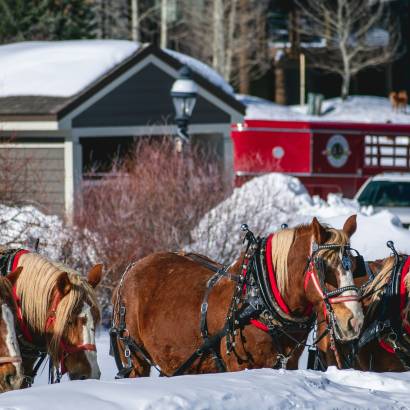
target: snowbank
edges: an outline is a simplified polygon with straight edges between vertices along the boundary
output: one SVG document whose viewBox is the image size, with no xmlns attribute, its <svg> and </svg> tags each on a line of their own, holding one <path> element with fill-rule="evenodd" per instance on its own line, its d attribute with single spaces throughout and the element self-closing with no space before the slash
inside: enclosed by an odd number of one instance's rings
<svg viewBox="0 0 410 410">
<path fill-rule="evenodd" d="M 322 105 L 322 110 L 323 114 L 320 116 L 307 115 L 307 106 L 293 105 L 295 106 L 285 106 L 273 103 L 270 101 L 255 97 L 243 95 L 237 95 L 237 99 L 247 106 L 246 113 L 246 119 L 279 120 L 321 121 L 336 121 L 349 122 L 372 123 L 410 123 L 410 106 L 407 107 L 407 112 L 394 112 L 388 98 L 369 96 L 351 96 L 346 101 L 336 98 L 325 100 Z"/>
<path fill-rule="evenodd" d="M 75 228 L 67 226 L 59 216 L 44 214 L 35 207 L 30 205 L 21 207 L 12 207 L 0 204 L 0 245 L 15 247 L 21 246 L 28 248 L 33 247 L 39 238 L 39 252 L 54 260 L 66 260 L 74 269 L 95 263 L 95 253 L 91 245 L 85 245 L 86 241 L 81 242 L 80 238 L 90 238 L 93 236 L 87 231 L 80 232 Z"/>
<path fill-rule="evenodd" d="M 136 52 L 140 47 L 139 43 L 123 40 L 74 40 L 70 41 L 50 41 L 24 42 L 0 46 L 0 97 L 28 95 L 68 97 L 75 95 Z M 233 89 L 215 70 L 198 60 L 183 54 L 167 49 L 163 50 L 187 66 L 227 93 L 233 95 Z"/>
<path fill-rule="evenodd" d="M 299 408 L 322 409 L 336 408 L 351 409 L 401 409 L 410 406 L 410 373 L 393 373 L 375 374 L 349 370 L 340 371 L 331 367 L 326 373 L 303 370 L 291 371 L 264 369 L 221 374 L 214 374 L 168 378 L 146 378 L 116 381 L 87 381 L 65 382 L 58 385 L 33 387 L 29 389 L 5 393 L 0 396 L 0 409 L 9 410 L 62 410 L 66 409 L 87 410 L 140 410 L 227 409 L 239 410 L 255 408 L 262 409 L 288 409 Z"/>
<path fill-rule="evenodd" d="M 400 251 L 410 253 L 410 231 L 401 227 L 400 220 L 387 210 L 373 215 L 371 210 L 361 210 L 357 202 L 330 193 L 326 202 L 319 198 L 310 196 L 303 185 L 297 178 L 277 173 L 271 173 L 251 180 L 239 188 L 235 189 L 232 195 L 209 212 L 192 232 L 194 243 L 190 245 L 188 249 L 205 254 L 217 260 L 228 263 L 238 256 L 239 251 L 243 249 L 242 244 L 243 233 L 239 231 L 241 224 L 246 223 L 255 234 L 262 236 L 280 229 L 281 224 L 286 223 L 292 226 L 301 223 L 309 223 L 315 215 L 321 221 L 341 229 L 346 218 L 353 214 L 358 214 L 358 229 L 352 240 L 352 245 L 358 249 L 367 260 L 378 259 L 389 255 L 389 251 L 385 244 L 387 240 L 393 240 Z"/>
</svg>

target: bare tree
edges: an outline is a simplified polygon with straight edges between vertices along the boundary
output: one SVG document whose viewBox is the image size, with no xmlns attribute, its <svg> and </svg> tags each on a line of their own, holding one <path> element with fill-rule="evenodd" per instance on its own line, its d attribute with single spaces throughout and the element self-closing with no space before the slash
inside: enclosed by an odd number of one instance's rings
<svg viewBox="0 0 410 410">
<path fill-rule="evenodd" d="M 177 47 L 179 51 L 185 52 L 202 61 L 209 64 L 229 82 L 236 86 L 244 93 L 249 92 L 249 83 L 251 79 L 257 78 L 265 73 L 270 67 L 270 60 L 268 56 L 268 48 L 266 28 L 266 19 L 268 4 L 268 0 L 206 0 L 194 2 L 190 0 L 182 0 L 179 2 L 181 17 L 177 29 L 169 33 L 169 37 Z"/>
<path fill-rule="evenodd" d="M 329 72 L 338 74 L 342 79 L 341 96 L 344 100 L 349 93 L 351 79 L 365 68 L 378 66 L 389 62 L 397 58 L 400 54 L 401 38 L 399 20 L 392 15 L 388 2 L 383 0 L 308 0 L 302 3 L 300 0 L 296 0 L 300 13 L 299 23 L 297 29 L 301 38 L 301 45 L 309 56 L 313 65 Z"/>
</svg>

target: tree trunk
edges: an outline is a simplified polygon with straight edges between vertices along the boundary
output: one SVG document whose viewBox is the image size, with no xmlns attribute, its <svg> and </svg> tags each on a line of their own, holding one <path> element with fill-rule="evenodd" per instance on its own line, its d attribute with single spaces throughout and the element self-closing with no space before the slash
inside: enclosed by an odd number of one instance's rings
<svg viewBox="0 0 410 410">
<path fill-rule="evenodd" d="M 225 46 L 224 37 L 224 15 L 223 0 L 213 0 L 213 20 L 212 24 L 213 28 L 212 64 L 214 69 L 220 73 L 223 74 L 225 64 L 224 59 Z"/>
<path fill-rule="evenodd" d="M 235 46 L 234 41 L 234 37 L 236 25 L 237 0 L 231 0 L 231 7 L 229 12 L 228 25 L 226 44 L 226 54 L 225 67 L 223 75 L 226 81 L 230 82 L 232 73 L 232 69 L 234 49 Z"/>
<path fill-rule="evenodd" d="M 250 83 L 249 78 L 248 53 L 248 27 L 247 25 L 248 21 L 248 17 L 246 13 L 247 5 L 247 0 L 240 0 L 240 6 L 239 10 L 240 20 L 240 33 L 239 66 L 239 92 L 242 94 L 249 94 L 249 87 Z"/>
<path fill-rule="evenodd" d="M 138 6 L 138 0 L 131 0 L 131 21 L 132 19 L 131 28 L 131 37 L 132 41 L 137 42 L 141 41 L 140 40 L 139 29 L 139 20 L 138 11 L 139 13 Z"/>
<path fill-rule="evenodd" d="M 285 70 L 282 64 L 278 63 L 276 63 L 274 71 L 275 73 L 275 101 L 277 104 L 281 104 L 285 105 L 287 103 L 286 94 L 286 85 Z"/>
<path fill-rule="evenodd" d="M 350 85 L 351 76 L 349 73 L 345 73 L 342 79 L 341 96 L 342 100 L 346 100 L 349 95 Z"/>
<path fill-rule="evenodd" d="M 167 0 L 161 0 L 161 28 L 160 47 L 162 48 L 166 48 L 167 46 L 167 13 L 168 9 Z"/>
</svg>

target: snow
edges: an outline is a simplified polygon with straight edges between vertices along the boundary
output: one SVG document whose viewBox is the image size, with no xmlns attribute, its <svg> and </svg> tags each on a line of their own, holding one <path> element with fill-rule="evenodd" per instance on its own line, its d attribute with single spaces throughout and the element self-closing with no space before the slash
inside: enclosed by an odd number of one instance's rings
<svg viewBox="0 0 410 410">
<path fill-rule="evenodd" d="M 298 105 L 290 106 L 284 106 L 256 97 L 238 94 L 236 98 L 247 106 L 246 113 L 246 119 L 277 120 L 323 121 L 373 123 L 399 123 L 406 124 L 410 123 L 410 107 L 408 106 L 405 112 L 394 112 L 388 98 L 371 96 L 351 96 L 346 101 L 336 98 L 325 100 L 322 105 L 322 116 L 307 115 L 307 105 L 303 106 Z"/>
<path fill-rule="evenodd" d="M 187 55 L 168 49 L 162 49 L 167 53 L 182 63 L 187 65 L 194 71 L 200 75 L 205 78 L 219 88 L 220 88 L 228 94 L 234 95 L 233 89 L 231 85 L 225 81 L 223 77 L 209 66 L 201 61 Z"/>
<path fill-rule="evenodd" d="M 160 378 L 156 377 L 124 380 L 113 380 L 114 370 L 114 362 L 107 352 L 108 334 L 103 334 L 97 339 L 99 361 L 102 372 L 102 380 L 73 381 L 64 381 L 58 385 L 46 385 L 37 381 L 33 388 L 5 393 L 0 396 L 0 410 L 63 410 L 67 409 L 86 410 L 135 410 L 232 409 L 237 410 L 254 408 L 256 404 L 259 410 L 300 408 L 319 409 L 339 408 L 348 409 L 402 409 L 410 406 L 410 373 L 367 373 L 351 370 L 341 370 L 331 367 L 324 373 L 305 370 L 291 371 L 266 369 L 250 370 L 233 373 L 181 376 L 172 378 Z"/>
<path fill-rule="evenodd" d="M 114 40 L 74 40 L 55 42 L 48 41 L 38 42 L 24 42 L 0 46 L 0 97 L 28 95 L 68 97 L 77 94 L 115 66 L 122 62 L 139 48 L 139 44 L 130 41 Z"/>
<path fill-rule="evenodd" d="M 69 97 L 79 93 L 113 68 L 134 54 L 140 47 L 139 43 L 123 40 L 74 40 L 70 41 L 38 41 L 9 44 L 0 46 L 0 97 L 29 95 L 44 96 Z M 184 64 L 187 64 L 190 68 L 227 93 L 233 95 L 233 89 L 217 72 L 207 65 L 191 57 L 165 48 L 164 51 Z"/>
<path fill-rule="evenodd" d="M 241 246 L 243 234 L 240 230 L 241 224 L 246 223 L 255 234 L 262 236 L 280 229 L 282 223 L 286 223 L 292 226 L 301 223 L 310 223 L 314 216 L 323 222 L 341 229 L 346 218 L 353 214 L 358 214 L 357 231 L 352 238 L 352 246 L 359 250 L 367 260 L 379 259 L 389 255 L 389 250 L 385 245 L 388 240 L 393 240 L 398 250 L 410 254 L 410 231 L 401 227 L 401 223 L 397 216 L 386 210 L 375 214 L 372 208 L 361 208 L 356 201 L 344 198 L 334 194 L 329 194 L 326 201 L 319 198 L 310 196 L 303 185 L 297 178 L 279 173 L 272 173 L 252 179 L 239 188 L 235 189 L 232 195 L 206 214 L 192 233 L 194 242 L 189 246 L 189 250 L 196 251 L 209 256 L 214 259 L 228 263 L 237 257 Z"/>
</svg>

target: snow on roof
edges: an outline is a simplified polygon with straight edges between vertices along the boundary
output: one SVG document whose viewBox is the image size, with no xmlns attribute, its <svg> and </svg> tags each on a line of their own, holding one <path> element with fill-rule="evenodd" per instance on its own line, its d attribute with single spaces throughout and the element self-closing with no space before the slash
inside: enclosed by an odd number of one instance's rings
<svg viewBox="0 0 410 410">
<path fill-rule="evenodd" d="M 77 94 L 101 76 L 135 52 L 140 46 L 136 43 L 118 40 L 78 40 L 80 41 L 38 42 L 24 42 L 0 46 L 0 97 L 13 96 L 32 95 L 68 97 Z"/>
<path fill-rule="evenodd" d="M 122 62 L 136 52 L 140 47 L 139 43 L 123 40 L 75 40 L 71 41 L 62 41 L 24 42 L 4 45 L 0 46 L 0 97 L 17 96 L 39 96 L 70 97 L 80 92 L 114 67 Z M 190 68 L 227 93 L 233 96 L 233 89 L 217 72 L 205 64 L 193 58 L 171 50 L 165 49 L 164 51 L 184 64 L 187 64 Z"/>
<path fill-rule="evenodd" d="M 205 78 L 219 88 L 220 88 L 228 94 L 233 96 L 234 92 L 232 86 L 224 80 L 222 76 L 208 65 L 196 59 L 185 54 L 180 53 L 169 49 L 164 49 L 164 51 L 182 63 L 187 65 L 194 71 L 200 75 Z"/>
<path fill-rule="evenodd" d="M 332 121 L 370 123 L 399 123 L 406 124 L 410 123 L 410 106 L 407 106 L 406 112 L 394 112 L 388 98 L 371 96 L 351 96 L 345 102 L 339 98 L 334 98 L 324 101 L 322 105 L 322 110 L 323 114 L 320 116 L 307 115 L 307 105 L 303 106 L 298 105 L 290 106 L 279 105 L 267 100 L 251 96 L 237 95 L 237 99 L 247 106 L 246 115 L 246 119 L 273 120 L 290 120 L 313 121 Z"/>
</svg>

